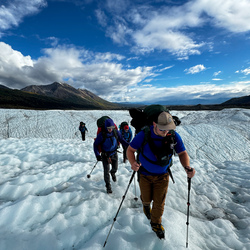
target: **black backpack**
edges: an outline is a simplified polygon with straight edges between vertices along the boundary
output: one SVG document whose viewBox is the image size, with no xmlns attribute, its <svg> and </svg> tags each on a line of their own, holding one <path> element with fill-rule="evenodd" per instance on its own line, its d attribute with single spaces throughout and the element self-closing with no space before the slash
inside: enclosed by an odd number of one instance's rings
<svg viewBox="0 0 250 250">
<path fill-rule="evenodd" d="M 169 110 L 165 107 L 163 105 L 155 104 L 154 105 L 150 105 L 145 108 L 144 110 L 137 108 L 135 108 L 129 109 L 130 116 L 132 117 L 131 124 L 135 129 L 135 132 L 136 134 L 140 132 L 140 131 L 143 127 L 152 125 L 153 121 L 155 121 L 156 122 L 159 115 L 161 113 L 164 111 L 169 113 Z M 181 122 L 179 118 L 176 116 L 172 116 L 176 126 L 179 126 Z"/>
<path fill-rule="evenodd" d="M 154 164 L 157 164 L 161 166 L 168 164 L 172 157 L 169 158 L 169 154 L 174 155 L 174 147 L 176 143 L 175 140 L 175 134 L 174 130 L 170 130 L 162 142 L 163 144 L 160 150 L 154 146 L 154 142 L 150 135 L 150 127 L 153 123 L 153 121 L 156 122 L 158 117 L 160 113 L 164 112 L 164 111 L 169 113 L 169 110 L 165 107 L 161 105 L 155 104 L 157 105 L 151 105 L 147 106 L 144 110 L 140 109 L 130 109 L 129 112 L 132 117 L 131 124 L 136 130 L 136 134 L 143 130 L 145 134 L 144 141 L 141 148 L 137 152 L 137 160 L 140 154 L 150 162 Z M 157 158 L 157 161 L 152 161 L 144 154 L 143 149 L 147 142 L 151 150 Z M 173 116 L 174 121 L 177 127 L 181 122 L 178 117 L 174 118 Z M 174 183 L 174 180 L 170 168 L 172 165 L 172 160 L 169 169 L 169 173 Z"/>
<path fill-rule="evenodd" d="M 119 127 L 119 128 L 124 130 L 124 128 L 126 125 L 129 126 L 128 122 L 125 121 L 121 123 Z"/>
<path fill-rule="evenodd" d="M 105 121 L 108 119 L 112 119 L 108 116 L 104 116 L 100 117 L 97 121 L 97 125 L 98 129 L 97 132 L 97 136 L 100 133 L 102 133 L 103 138 L 101 143 L 98 148 L 99 153 L 103 152 L 102 151 L 101 145 L 103 144 L 107 137 L 107 133 L 105 129 Z M 117 131 L 117 127 L 115 123 L 115 127 L 113 131 L 114 133 L 114 137 L 116 138 L 118 147 L 119 147 L 120 143 L 118 139 Z"/>
</svg>

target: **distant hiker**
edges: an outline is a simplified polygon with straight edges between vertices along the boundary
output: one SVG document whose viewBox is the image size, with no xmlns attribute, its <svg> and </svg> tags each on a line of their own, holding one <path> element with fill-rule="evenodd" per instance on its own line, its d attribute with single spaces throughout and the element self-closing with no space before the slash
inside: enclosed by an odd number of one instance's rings
<svg viewBox="0 0 250 250">
<path fill-rule="evenodd" d="M 122 122 L 119 127 L 121 135 L 122 135 L 123 139 L 129 143 L 131 142 L 132 138 L 133 134 L 132 136 L 132 131 L 127 122 Z M 124 147 L 123 145 L 123 163 L 126 163 L 127 157 L 126 155 L 127 147 Z"/>
<path fill-rule="evenodd" d="M 157 235 L 161 239 L 165 238 L 165 231 L 162 225 L 162 217 L 164 210 L 165 200 L 168 188 L 170 171 L 170 167 L 172 164 L 173 148 L 178 155 L 179 159 L 189 178 L 193 177 L 195 173 L 194 169 L 190 167 L 189 157 L 179 133 L 175 132 L 176 126 L 173 118 L 167 111 L 163 111 L 153 118 L 152 125 L 141 131 L 135 136 L 127 150 L 127 156 L 133 170 L 138 171 L 139 177 L 139 183 L 141 194 L 141 198 L 143 205 L 143 210 L 146 216 L 150 221 L 152 229 Z M 137 160 L 136 161 L 135 154 L 138 150 Z M 151 208 L 151 203 L 153 200 L 152 209 Z M 153 108 L 158 106 L 156 104 Z"/>
<path fill-rule="evenodd" d="M 118 169 L 118 160 L 117 149 L 120 141 L 125 148 L 129 145 L 122 137 L 119 131 L 117 131 L 116 127 L 112 119 L 108 118 L 104 118 L 106 119 L 103 126 L 98 134 L 96 138 L 93 146 L 94 148 L 94 152 L 98 161 L 102 161 L 103 165 L 104 173 L 104 180 L 106 185 L 107 193 L 112 193 L 112 191 L 110 181 L 110 175 L 108 174 L 111 174 L 112 179 L 115 183 L 116 181 L 116 173 Z M 110 172 L 110 168 L 109 164 L 111 164 L 111 170 Z M 101 155 L 100 153 L 101 150 Z"/>
<path fill-rule="evenodd" d="M 80 121 L 79 129 L 81 133 L 82 137 L 82 141 L 85 141 L 85 132 L 87 131 L 88 133 L 88 130 L 86 126 L 85 127 L 85 123 L 81 122 Z"/>
</svg>

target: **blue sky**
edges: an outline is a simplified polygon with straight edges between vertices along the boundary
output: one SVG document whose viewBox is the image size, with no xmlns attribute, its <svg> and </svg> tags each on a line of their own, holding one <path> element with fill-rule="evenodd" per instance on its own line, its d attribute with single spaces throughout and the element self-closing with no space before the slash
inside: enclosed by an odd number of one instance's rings
<svg viewBox="0 0 250 250">
<path fill-rule="evenodd" d="M 250 0 L 201 0 L 185 1 L 157 0 L 153 1 L 147 0 L 81 0 L 2 0 L 0 6 L 0 84 L 17 89 L 21 89 L 29 85 L 47 85 L 56 81 L 68 83 L 76 88 L 86 89 L 109 101 L 116 102 L 141 102 L 158 103 L 162 101 L 173 104 L 216 103 L 235 97 L 250 95 Z"/>
</svg>

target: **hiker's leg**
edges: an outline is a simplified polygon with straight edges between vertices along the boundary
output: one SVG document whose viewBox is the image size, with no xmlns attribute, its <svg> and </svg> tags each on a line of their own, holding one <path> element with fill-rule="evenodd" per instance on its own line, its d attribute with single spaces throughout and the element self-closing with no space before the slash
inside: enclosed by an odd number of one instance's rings
<svg viewBox="0 0 250 250">
<path fill-rule="evenodd" d="M 108 158 L 106 157 L 102 154 L 102 160 L 104 172 L 104 180 L 106 184 L 107 185 L 105 186 L 110 185 L 110 174 L 109 176 L 110 167 L 108 162 Z"/>
<path fill-rule="evenodd" d="M 153 205 L 151 213 L 151 222 L 154 223 L 161 224 L 162 220 L 162 217 L 164 210 L 165 201 L 168 188 L 169 180 L 169 175 L 168 173 L 160 176 L 154 176 L 153 185 Z"/>
<path fill-rule="evenodd" d="M 117 151 L 114 155 L 110 156 L 111 160 L 111 162 L 112 166 L 111 173 L 116 173 L 118 169 L 118 156 Z"/>
<path fill-rule="evenodd" d="M 148 176 L 141 174 L 140 175 L 140 179 L 139 183 L 141 195 L 140 197 L 142 201 L 143 205 L 147 206 L 150 205 L 150 204 L 152 200 L 152 180 L 151 182 L 152 176 Z"/>
<path fill-rule="evenodd" d="M 82 134 L 82 140 L 85 141 L 85 130 Z"/>
<path fill-rule="evenodd" d="M 126 159 L 126 150 L 127 149 L 123 148 L 123 163 L 125 163 Z"/>
<path fill-rule="evenodd" d="M 127 158 L 128 160 L 126 152 L 128 147 L 124 147 L 123 152 L 123 162 L 126 163 Z"/>
<path fill-rule="evenodd" d="M 123 149 L 123 163 L 125 163 L 127 158 L 126 151 L 127 151 L 127 147 L 126 147 L 122 145 Z"/>
</svg>

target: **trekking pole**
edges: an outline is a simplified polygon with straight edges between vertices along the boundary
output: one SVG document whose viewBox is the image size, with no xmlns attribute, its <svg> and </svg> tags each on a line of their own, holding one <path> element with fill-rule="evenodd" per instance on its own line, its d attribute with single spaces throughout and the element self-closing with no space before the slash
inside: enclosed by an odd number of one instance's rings
<svg viewBox="0 0 250 250">
<path fill-rule="evenodd" d="M 113 227 L 115 220 L 116 222 L 116 216 L 117 218 L 120 209 L 124 200 L 130 185 L 134 177 L 136 171 L 134 171 L 131 177 L 127 188 L 124 195 L 123 194 L 122 200 L 119 207 L 117 212 L 113 220 L 113 222 L 109 232 L 106 239 L 104 244 L 103 247 L 104 248 L 106 244 L 111 231 Z"/>
<path fill-rule="evenodd" d="M 87 176 L 87 178 L 90 178 L 90 176 L 96 166 L 98 162 L 98 159 L 91 171 Z"/>
<path fill-rule="evenodd" d="M 189 212 L 190 202 L 190 198 L 191 182 L 191 178 L 188 177 L 188 194 L 187 209 L 187 220 L 186 224 L 187 226 L 186 239 L 186 248 L 188 248 L 188 233 L 189 217 Z"/>
<path fill-rule="evenodd" d="M 135 195 L 134 200 L 137 201 L 138 199 L 138 197 L 136 195 L 136 179 L 134 177 L 134 181 Z"/>
</svg>

